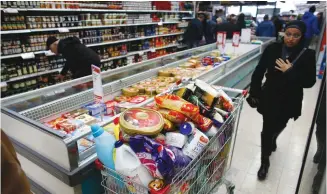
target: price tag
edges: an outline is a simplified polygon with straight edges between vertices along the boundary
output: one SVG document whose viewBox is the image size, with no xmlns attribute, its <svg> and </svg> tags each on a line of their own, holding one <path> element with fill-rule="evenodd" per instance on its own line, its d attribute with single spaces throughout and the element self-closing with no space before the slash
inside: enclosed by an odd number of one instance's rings
<svg viewBox="0 0 327 194">
<path fill-rule="evenodd" d="M 52 56 L 56 54 L 54 53 L 49 50 L 48 51 L 44 51 L 44 54 L 47 56 Z"/>
<path fill-rule="evenodd" d="M 156 52 L 156 49 L 155 48 L 151 48 L 150 51 L 152 52 Z"/>
<path fill-rule="evenodd" d="M 64 89 L 60 89 L 53 92 L 56 94 L 60 94 L 65 92 L 65 90 Z"/>
<path fill-rule="evenodd" d="M 65 33 L 69 32 L 69 29 L 67 28 L 58 28 L 58 31 L 61 33 Z"/>
<path fill-rule="evenodd" d="M 157 23 L 159 24 L 157 25 L 162 26 L 163 24 L 163 22 L 161 21 Z"/>
<path fill-rule="evenodd" d="M 102 85 L 101 70 L 100 68 L 94 65 L 92 65 L 92 69 L 93 87 L 94 97 L 95 103 L 104 103 L 104 94 Z"/>
<path fill-rule="evenodd" d="M 139 54 L 137 55 L 144 55 L 144 52 L 142 51 L 137 53 Z"/>
<path fill-rule="evenodd" d="M 222 45 L 223 43 L 223 32 L 217 32 L 217 43 L 218 45 Z"/>
<path fill-rule="evenodd" d="M 240 33 L 239 32 L 235 32 L 233 33 L 232 46 L 235 47 L 239 47 L 240 37 Z"/>
<path fill-rule="evenodd" d="M 0 82 L 0 87 L 6 87 L 7 86 L 7 82 Z"/>
<path fill-rule="evenodd" d="M 30 53 L 22 53 L 21 56 L 23 59 L 31 59 L 35 58 L 35 56 L 33 52 L 28 52 Z"/>
<path fill-rule="evenodd" d="M 6 13 L 18 13 L 18 10 L 16 9 L 11 8 L 7 8 L 3 10 L 5 14 Z"/>
</svg>

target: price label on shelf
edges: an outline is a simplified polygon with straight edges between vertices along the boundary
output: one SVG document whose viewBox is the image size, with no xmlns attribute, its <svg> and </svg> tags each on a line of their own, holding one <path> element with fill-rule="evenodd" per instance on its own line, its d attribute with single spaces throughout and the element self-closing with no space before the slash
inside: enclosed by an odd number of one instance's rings
<svg viewBox="0 0 327 194">
<path fill-rule="evenodd" d="M 94 65 L 92 65 L 92 71 L 93 85 L 94 99 L 96 103 L 104 103 L 104 94 L 102 85 L 101 70 L 100 68 Z"/>
<path fill-rule="evenodd" d="M 44 51 L 44 54 L 47 56 L 52 56 L 56 54 L 54 53 L 49 50 L 50 51 Z"/>
<path fill-rule="evenodd" d="M 137 53 L 139 54 L 137 55 L 144 55 L 144 52 L 142 51 Z"/>
<path fill-rule="evenodd" d="M 152 52 L 156 52 L 156 49 L 155 48 L 151 48 L 150 51 Z"/>
<path fill-rule="evenodd" d="M 11 8 L 7 8 L 2 10 L 4 11 L 2 12 L 6 13 L 10 13 L 15 14 L 13 13 L 18 13 L 18 10 L 16 9 Z"/>
<path fill-rule="evenodd" d="M 161 21 L 157 23 L 159 24 L 157 25 L 162 26 L 163 24 L 163 22 Z"/>
<path fill-rule="evenodd" d="M 218 45 L 222 45 L 223 43 L 223 32 L 217 32 L 217 43 Z"/>
<path fill-rule="evenodd" d="M 240 38 L 240 33 L 239 32 L 235 32 L 233 33 L 232 46 L 234 47 L 238 47 L 239 46 Z"/>
<path fill-rule="evenodd" d="M 35 56 L 33 52 L 28 52 L 30 53 L 22 53 L 21 56 L 23 59 L 31 59 L 35 58 Z"/>
<path fill-rule="evenodd" d="M 58 31 L 61 33 L 65 33 L 69 32 L 69 29 L 67 28 L 58 28 Z"/>
</svg>

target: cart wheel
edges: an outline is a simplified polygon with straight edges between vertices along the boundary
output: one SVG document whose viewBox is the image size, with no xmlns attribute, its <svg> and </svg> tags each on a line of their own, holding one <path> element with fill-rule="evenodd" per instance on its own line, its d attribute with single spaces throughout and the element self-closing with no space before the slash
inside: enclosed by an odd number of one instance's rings
<svg viewBox="0 0 327 194">
<path fill-rule="evenodd" d="M 228 187 L 228 194 L 234 194 L 234 192 L 235 186 L 232 186 Z"/>
</svg>

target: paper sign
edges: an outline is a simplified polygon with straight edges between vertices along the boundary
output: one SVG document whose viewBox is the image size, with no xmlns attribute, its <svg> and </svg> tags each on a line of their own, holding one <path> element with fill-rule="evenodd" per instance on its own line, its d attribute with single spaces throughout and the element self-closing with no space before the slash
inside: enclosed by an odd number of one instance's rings
<svg viewBox="0 0 327 194">
<path fill-rule="evenodd" d="M 228 33 L 224 32 L 223 33 L 223 43 L 222 43 L 224 47 L 226 43 L 226 34 Z"/>
<path fill-rule="evenodd" d="M 251 41 L 251 29 L 242 29 L 241 32 L 241 42 L 248 43 Z"/>
<path fill-rule="evenodd" d="M 35 58 L 35 56 L 33 52 L 28 52 L 30 53 L 22 53 L 21 56 L 23 59 L 31 59 Z"/>
<path fill-rule="evenodd" d="M 145 54 L 144 53 L 143 51 L 140 52 L 138 52 L 138 56 L 139 54 L 140 56 Z"/>
<path fill-rule="evenodd" d="M 238 47 L 239 45 L 240 37 L 240 33 L 238 32 L 233 32 L 232 46 L 234 47 Z"/>
<path fill-rule="evenodd" d="M 223 43 L 223 32 L 217 32 L 217 43 L 218 45 L 222 45 Z"/>
<path fill-rule="evenodd" d="M 159 24 L 157 25 L 162 26 L 163 24 L 163 22 L 161 21 L 157 23 Z"/>
<path fill-rule="evenodd" d="M 69 29 L 67 28 L 58 28 L 58 30 L 60 33 L 64 33 L 69 32 Z"/>
<path fill-rule="evenodd" d="M 104 94 L 102 85 L 101 70 L 100 68 L 94 65 L 92 65 L 92 69 L 93 87 L 94 97 L 95 103 L 104 103 Z"/>
<path fill-rule="evenodd" d="M 18 13 L 18 10 L 16 9 L 11 8 L 7 8 L 2 11 L 5 13 Z"/>
<path fill-rule="evenodd" d="M 151 48 L 150 51 L 152 52 L 156 52 L 156 49 L 155 48 Z"/>
</svg>

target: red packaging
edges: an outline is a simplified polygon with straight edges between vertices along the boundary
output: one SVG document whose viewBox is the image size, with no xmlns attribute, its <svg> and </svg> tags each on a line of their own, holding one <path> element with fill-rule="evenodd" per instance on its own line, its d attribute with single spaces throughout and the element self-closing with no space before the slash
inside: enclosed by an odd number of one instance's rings
<svg viewBox="0 0 327 194">
<path fill-rule="evenodd" d="M 76 126 L 75 125 L 71 123 L 66 120 L 57 124 L 57 128 L 63 130 L 68 133 L 69 133 L 75 130 L 76 128 Z"/>
<path fill-rule="evenodd" d="M 45 124 L 45 125 L 54 129 L 59 129 L 57 126 L 57 124 L 66 120 L 66 119 L 60 117 L 58 118 L 53 120 L 46 123 Z"/>
<path fill-rule="evenodd" d="M 105 102 L 105 103 L 107 110 L 107 115 L 114 115 L 114 111 L 115 107 L 118 103 L 117 101 L 111 100 L 113 101 L 109 101 Z"/>
<path fill-rule="evenodd" d="M 128 102 L 132 103 L 137 104 L 141 103 L 148 99 L 149 97 L 145 95 L 140 95 L 138 96 L 132 97 Z"/>
</svg>

